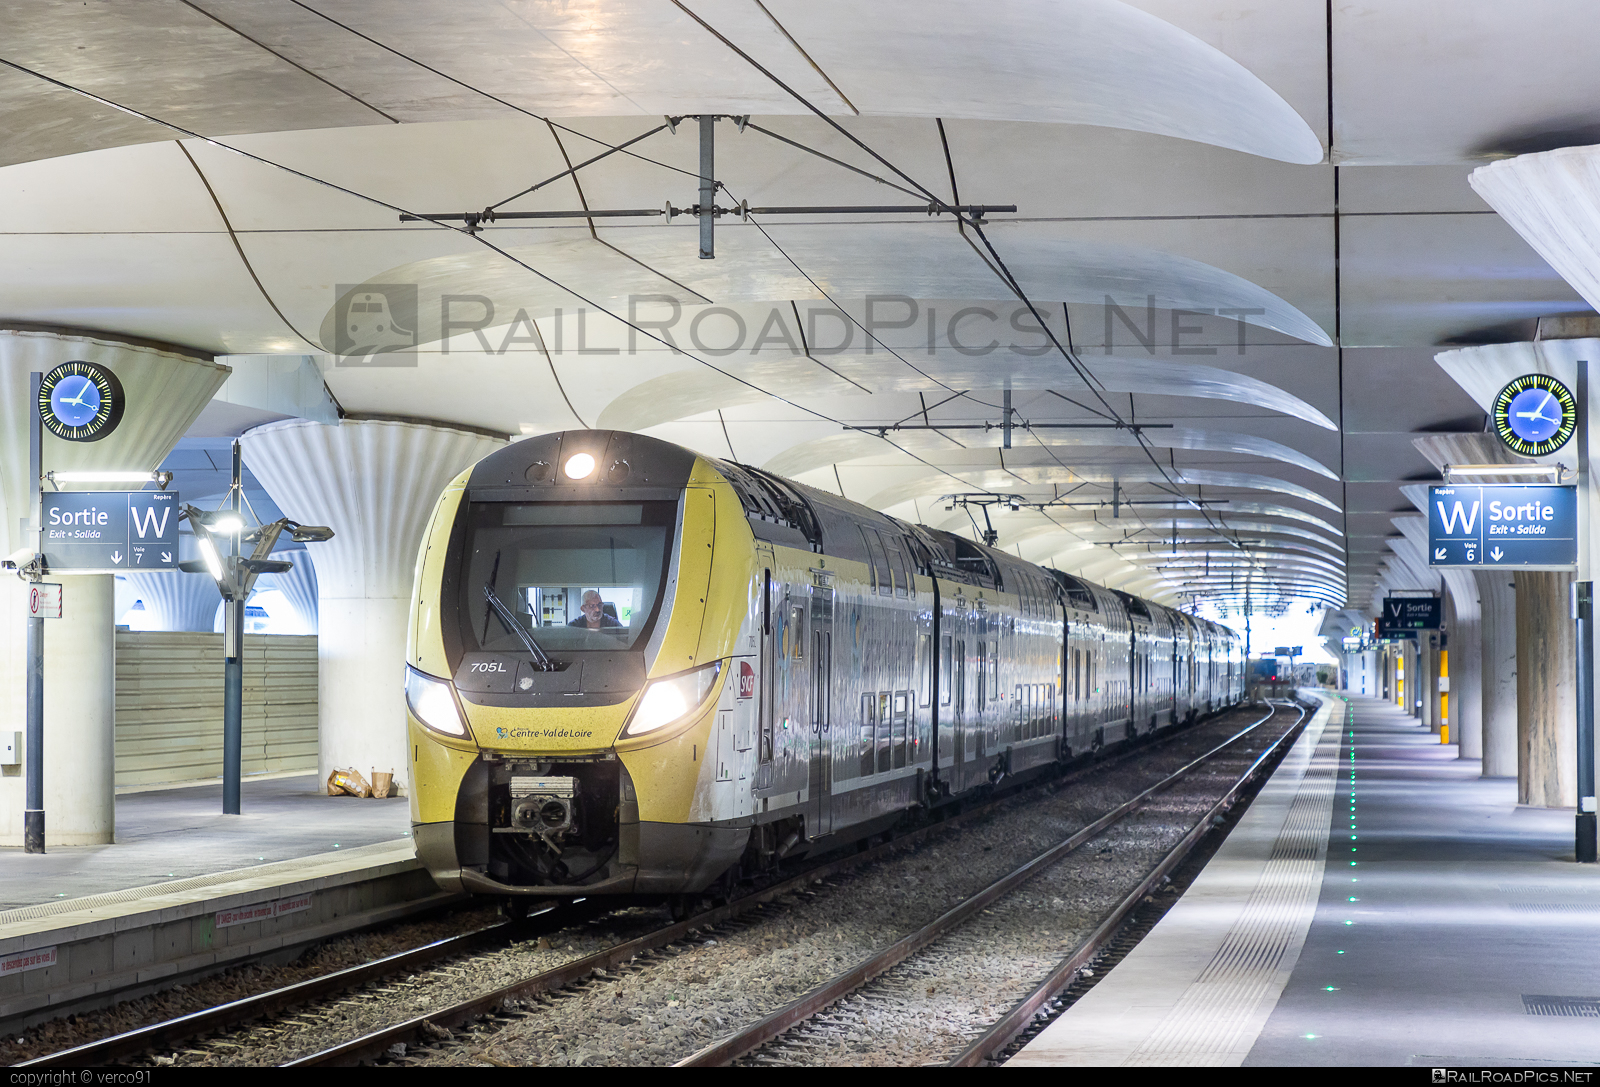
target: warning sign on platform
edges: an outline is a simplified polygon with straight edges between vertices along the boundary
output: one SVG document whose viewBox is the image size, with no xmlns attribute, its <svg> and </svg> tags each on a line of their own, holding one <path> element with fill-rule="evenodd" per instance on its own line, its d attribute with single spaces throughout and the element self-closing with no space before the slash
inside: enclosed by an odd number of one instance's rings
<svg viewBox="0 0 1600 1087">
<path fill-rule="evenodd" d="M 311 908 L 313 897 L 312 892 L 296 896 L 220 911 L 215 916 L 214 926 L 219 929 L 254 922 L 305 911 Z"/>
<path fill-rule="evenodd" d="M 28 585 L 28 618 L 62 618 L 62 586 L 58 583 L 36 583 Z"/>
<path fill-rule="evenodd" d="M 56 965 L 58 961 L 57 946 L 52 946 L 47 948 L 37 949 L 0 956 L 0 976 L 3 976 Z"/>
</svg>

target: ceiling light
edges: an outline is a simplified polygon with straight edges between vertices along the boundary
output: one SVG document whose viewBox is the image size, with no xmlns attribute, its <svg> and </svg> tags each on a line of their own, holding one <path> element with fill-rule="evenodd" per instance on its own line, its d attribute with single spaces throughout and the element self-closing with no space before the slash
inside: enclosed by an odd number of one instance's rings
<svg viewBox="0 0 1600 1087">
<path fill-rule="evenodd" d="M 1552 476 L 1558 480 L 1569 470 L 1563 464 L 1537 464 L 1519 463 L 1508 464 L 1445 465 L 1443 473 L 1447 482 L 1454 476 L 1485 476 L 1492 475 L 1515 476 Z"/>
<path fill-rule="evenodd" d="M 595 458 L 588 453 L 578 453 L 569 458 L 564 464 L 564 473 L 569 479 L 578 480 L 586 478 L 592 474 L 596 465 Z"/>
</svg>

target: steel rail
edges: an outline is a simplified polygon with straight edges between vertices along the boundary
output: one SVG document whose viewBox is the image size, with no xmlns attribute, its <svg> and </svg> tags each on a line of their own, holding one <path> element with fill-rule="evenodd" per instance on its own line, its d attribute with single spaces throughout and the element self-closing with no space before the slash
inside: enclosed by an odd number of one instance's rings
<svg viewBox="0 0 1600 1087">
<path fill-rule="evenodd" d="M 19 1062 L 14 1067 L 100 1066 L 160 1047 L 177 1045 L 207 1033 L 223 1029 L 361 986 L 372 981 L 459 954 L 505 943 L 530 930 L 526 920 L 488 926 L 309 979 L 25 1061 Z M 528 919 L 559 913 L 561 924 L 570 923 L 571 905 L 557 903 L 531 914 Z M 591 904 L 579 914 L 593 914 Z"/>
<path fill-rule="evenodd" d="M 1016 794 L 1008 794 L 937 823 L 930 824 L 873 847 L 811 867 L 794 876 L 696 916 L 510 984 L 483 995 L 397 1023 L 352 1040 L 286 1063 L 283 1067 L 347 1066 L 375 1059 L 397 1043 L 410 1044 L 437 1027 L 451 1029 L 497 1011 L 505 1004 L 560 988 L 598 972 L 606 972 L 645 953 L 671 945 L 695 931 L 741 916 L 786 894 L 802 891 L 817 880 L 862 866 L 967 821 L 983 817 Z M 1152 745 L 1144 745 L 1051 779 L 1057 783 L 1073 781 L 1150 752 Z M 1270 713 L 1225 742 L 1230 743 L 1270 718 Z M 1187 733 L 1185 729 L 1160 738 L 1163 744 Z"/>
<path fill-rule="evenodd" d="M 262 1018 L 456 955 L 494 947 L 531 933 L 525 921 L 500 924 L 454 936 L 334 972 L 17 1063 L 18 1068 L 104 1065 L 158 1048 L 176 1046 L 200 1036 Z M 715 924 L 828 875 L 867 863 L 929 836 L 986 815 L 1018 794 L 1015 790 L 864 851 L 805 869 L 783 882 L 639 939 Z M 1092 775 L 1137 758 L 1187 733 L 1181 729 L 1083 766 L 1072 768 L 1047 781 L 1061 785 Z M 558 924 L 571 924 L 611 908 L 601 899 L 578 899 L 571 903 L 557 903 L 528 916 L 548 919 L 559 910 Z M 439 1026 L 453 1008 L 394 1027 L 412 1027 L 409 1037 L 396 1036 L 383 1047 L 416 1036 L 423 1018 Z M 555 976 L 562 968 L 520 982 L 550 981 L 546 988 L 557 988 L 566 983 Z M 327 1064 L 341 1060 L 329 1049 Z M 680 937 L 674 936 L 655 945 L 663 946 Z M 592 962 L 579 976 L 596 968 Z M 604 952 L 589 959 L 602 959 Z"/>
<path fill-rule="evenodd" d="M 1307 715 L 1307 708 L 1301 705 L 1299 720 L 1257 758 L 1243 776 L 1220 798 L 1138 886 L 1123 899 L 1091 934 L 1034 989 L 949 1063 L 948 1067 L 977 1067 L 992 1059 L 1025 1030 L 1042 1007 L 1076 978 L 1078 974 L 1110 941 L 1139 902 L 1188 856 L 1212 826 L 1212 821 L 1233 803 L 1242 789 L 1256 776 L 1275 753 L 1299 735 Z"/>
<path fill-rule="evenodd" d="M 951 909 L 928 924 L 846 972 L 727 1038 L 714 1042 L 677 1063 L 674 1067 L 714 1067 L 727 1065 L 830 1006 L 941 937 L 1128 816 L 1141 805 L 1270 720 L 1277 710 L 1270 706 L 1267 715 L 1107 813 Z"/>
</svg>

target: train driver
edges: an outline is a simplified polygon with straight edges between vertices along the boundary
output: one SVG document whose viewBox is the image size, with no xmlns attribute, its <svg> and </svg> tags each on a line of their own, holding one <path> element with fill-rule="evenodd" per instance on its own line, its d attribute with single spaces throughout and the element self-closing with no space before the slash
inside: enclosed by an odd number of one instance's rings
<svg viewBox="0 0 1600 1087">
<path fill-rule="evenodd" d="M 580 607 L 582 615 L 570 622 L 568 626 L 590 629 L 619 628 L 623 626 L 618 619 L 604 612 L 602 599 L 598 590 L 591 589 L 584 591 Z"/>
</svg>

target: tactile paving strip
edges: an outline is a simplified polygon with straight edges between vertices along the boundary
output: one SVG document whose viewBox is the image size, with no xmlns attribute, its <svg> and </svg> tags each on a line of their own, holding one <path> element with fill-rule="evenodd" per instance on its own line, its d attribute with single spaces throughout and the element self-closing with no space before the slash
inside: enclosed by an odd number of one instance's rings
<svg viewBox="0 0 1600 1087">
<path fill-rule="evenodd" d="M 1131 1065 L 1213 1065 L 1229 1063 L 1229 1054 L 1253 1041 L 1263 1001 L 1282 987 L 1281 968 L 1291 950 L 1297 955 L 1321 889 L 1341 740 L 1342 703 L 1334 703 L 1334 711 L 1326 714 L 1310 760 L 1268 862 L 1245 907 L 1214 956 L 1153 1033 L 1125 1061 Z"/>
</svg>

